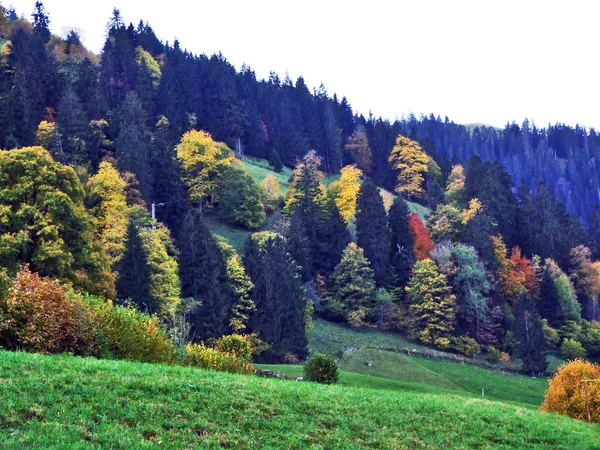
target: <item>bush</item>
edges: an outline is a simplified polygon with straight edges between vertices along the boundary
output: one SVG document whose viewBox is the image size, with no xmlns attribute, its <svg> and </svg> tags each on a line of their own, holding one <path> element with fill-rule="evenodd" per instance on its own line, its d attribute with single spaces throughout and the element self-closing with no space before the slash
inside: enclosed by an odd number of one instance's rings
<svg viewBox="0 0 600 450">
<path fill-rule="evenodd" d="M 315 353 L 308 361 L 304 368 L 304 377 L 309 381 L 317 382 L 325 384 L 332 384 L 338 382 L 339 372 L 337 365 L 330 356 L 318 353 Z"/>
<path fill-rule="evenodd" d="M 588 420 L 586 405 L 584 385 L 580 380 L 600 380 L 600 366 L 580 359 L 578 359 L 561 366 L 555 376 L 550 380 L 549 385 L 541 410 L 569 416 L 581 420 Z M 587 382 L 587 387 L 590 413 L 592 422 L 600 423 L 600 382 Z"/>
<path fill-rule="evenodd" d="M 486 361 L 487 361 L 492 364 L 495 364 L 499 362 L 501 357 L 501 354 L 499 350 L 493 347 L 490 347 L 487 352 L 485 357 Z"/>
<path fill-rule="evenodd" d="M 480 353 L 481 353 L 481 348 L 475 339 L 471 338 L 467 336 L 460 336 L 452 339 L 452 347 L 459 352 L 466 355 L 471 357 Z"/>
<path fill-rule="evenodd" d="M 595 357 L 600 356 L 600 322 L 590 322 L 584 321 L 583 330 L 581 334 L 580 340 L 583 346 L 590 356 L 594 356 Z"/>
<path fill-rule="evenodd" d="M 9 289 L 0 301 L 0 345 L 10 349 L 22 349 L 32 352 L 49 353 L 74 352 L 73 342 L 77 341 L 75 322 L 75 309 L 73 303 L 68 299 L 65 291 L 58 281 L 41 277 L 27 268 L 23 268 L 17 274 Z"/>
<path fill-rule="evenodd" d="M 242 360 L 250 362 L 252 355 L 252 349 L 251 344 L 246 337 L 238 334 L 234 334 L 232 335 L 224 336 L 218 339 L 215 346 L 216 350 L 222 353 L 228 353 Z"/>
<path fill-rule="evenodd" d="M 99 327 L 106 340 L 106 348 L 108 355 L 121 359 L 126 359 L 156 363 L 172 363 L 174 356 L 174 347 L 166 332 L 161 326 L 157 317 L 144 314 L 131 307 L 114 306 L 111 301 L 105 302 L 98 299 L 89 303 L 93 306 Z"/>
<path fill-rule="evenodd" d="M 211 370 L 242 374 L 249 374 L 253 373 L 254 369 L 248 361 L 242 358 L 238 357 L 234 354 L 220 351 L 214 348 L 207 347 L 203 344 L 188 344 L 186 347 L 186 356 L 183 362 L 185 366 L 192 366 Z"/>
<path fill-rule="evenodd" d="M 578 359 L 576 358 L 581 358 L 585 357 L 587 352 L 583 347 L 580 342 L 572 339 L 565 339 L 561 346 L 561 353 L 564 359 L 568 361 Z"/>
</svg>

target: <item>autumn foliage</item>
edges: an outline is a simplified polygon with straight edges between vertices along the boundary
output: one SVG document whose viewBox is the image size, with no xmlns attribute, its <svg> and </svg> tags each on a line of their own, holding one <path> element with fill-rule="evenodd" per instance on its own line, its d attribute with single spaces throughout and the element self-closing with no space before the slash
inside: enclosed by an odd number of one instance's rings
<svg viewBox="0 0 600 450">
<path fill-rule="evenodd" d="M 413 240 L 414 252 L 417 260 L 424 260 L 430 257 L 430 254 L 434 247 L 429 238 L 429 233 L 417 213 L 411 213 L 409 216 L 409 227 Z"/>
<path fill-rule="evenodd" d="M 550 380 L 549 387 L 540 410 L 565 415 L 582 420 L 588 420 L 585 395 L 585 386 L 581 380 L 594 380 L 587 382 L 589 409 L 592 422 L 600 423 L 600 365 L 577 359 L 560 367 L 555 376 Z"/>
<path fill-rule="evenodd" d="M 196 344 L 188 344 L 186 347 L 186 355 L 183 363 L 186 365 L 207 369 L 232 373 L 249 374 L 253 373 L 254 369 L 250 362 L 251 358 L 251 346 L 248 338 L 240 335 L 231 335 L 229 336 L 224 336 L 217 341 L 214 348 L 206 346 L 204 343 Z"/>
<path fill-rule="evenodd" d="M 498 270 L 502 291 L 507 300 L 513 305 L 523 290 L 528 292 L 532 297 L 536 294 L 538 287 L 538 282 L 533 268 L 529 260 L 523 256 L 519 247 L 513 247 L 510 257 L 507 257 L 507 249 L 501 238 L 492 236 L 496 260 L 498 264 Z"/>
</svg>

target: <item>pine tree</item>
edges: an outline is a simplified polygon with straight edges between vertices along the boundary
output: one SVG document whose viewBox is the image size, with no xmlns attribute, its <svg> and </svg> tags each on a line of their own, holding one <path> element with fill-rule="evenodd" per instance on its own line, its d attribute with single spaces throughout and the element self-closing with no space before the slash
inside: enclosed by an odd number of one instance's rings
<svg viewBox="0 0 600 450">
<path fill-rule="evenodd" d="M 406 289 L 408 305 L 410 331 L 413 337 L 418 338 L 421 342 L 442 348 L 446 348 L 450 342 L 449 338 L 455 326 L 456 307 L 455 296 L 447 282 L 446 276 L 440 273 L 435 263 L 430 258 L 416 263 L 413 269 L 413 274 Z"/>
<path fill-rule="evenodd" d="M 150 294 L 150 276 L 147 253 L 142 243 L 138 229 L 133 220 L 130 220 L 127 228 L 126 249 L 119 263 L 119 272 L 116 283 L 117 297 L 122 300 L 129 299 L 143 311 L 152 313 L 156 311 L 158 307 L 155 303 Z"/>
<path fill-rule="evenodd" d="M 369 267 L 369 262 L 365 259 L 363 250 L 354 243 L 350 243 L 343 252 L 341 260 L 335 269 L 332 275 L 332 293 L 334 300 L 341 304 L 347 313 L 355 312 L 360 308 L 364 308 L 369 309 L 374 307 L 375 293 L 374 271 Z"/>
<path fill-rule="evenodd" d="M 307 354 L 306 313 L 307 303 L 300 275 L 300 269 L 287 251 L 285 240 L 279 235 L 269 232 L 261 232 L 253 235 L 247 242 L 244 258 L 244 264 L 254 286 L 250 295 L 256 306 L 256 312 L 251 315 L 249 329 L 258 333 L 259 338 L 269 344 L 270 348 L 260 357 L 268 362 L 281 362 L 292 357 L 304 360 Z"/>
<path fill-rule="evenodd" d="M 556 329 L 560 328 L 564 324 L 565 318 L 562 309 L 561 301 L 556 286 L 554 278 L 548 266 L 544 270 L 537 305 L 538 310 L 542 318 L 547 319 L 550 326 Z"/>
<path fill-rule="evenodd" d="M 197 211 L 191 211 L 185 216 L 179 239 L 180 261 L 180 274 L 183 296 L 201 302 L 200 306 L 195 307 L 190 314 L 191 331 L 195 339 L 202 340 L 212 337 L 218 337 L 227 333 L 235 298 L 228 284 L 226 267 L 223 256 L 210 232 L 206 227 Z"/>
<path fill-rule="evenodd" d="M 368 179 L 361 185 L 357 200 L 356 226 L 357 234 L 357 245 L 363 249 L 366 257 L 369 261 L 374 272 L 377 286 L 383 286 L 386 281 L 389 257 L 390 234 L 387 223 L 387 217 L 383 202 L 378 190 L 372 180 Z"/>
<path fill-rule="evenodd" d="M 596 260 L 600 259 L 600 205 L 595 205 L 590 217 L 589 221 L 588 234 L 588 245 L 592 253 L 594 259 Z"/>
<path fill-rule="evenodd" d="M 518 356 L 520 357 L 523 363 L 523 371 L 531 375 L 545 372 L 548 366 L 544 341 L 544 335 L 542 322 L 537 312 L 531 297 L 527 292 L 523 292 L 515 305 L 514 312 L 515 319 L 513 325 L 514 334 L 517 341 Z"/>
<path fill-rule="evenodd" d="M 331 273 L 339 262 L 342 256 L 343 251 L 351 240 L 350 234 L 346 226 L 346 224 L 339 210 L 334 202 L 330 200 L 326 202 L 327 209 L 324 217 L 319 227 L 319 233 L 318 237 L 320 245 L 320 271 L 327 275 Z"/>
<path fill-rule="evenodd" d="M 393 283 L 394 287 L 404 287 L 408 281 L 410 275 L 410 271 L 415 261 L 415 257 L 413 249 L 413 240 L 410 232 L 408 215 L 409 211 L 406 202 L 397 196 L 388 214 L 388 221 L 390 232 L 390 270 L 391 272 L 390 279 Z"/>
</svg>

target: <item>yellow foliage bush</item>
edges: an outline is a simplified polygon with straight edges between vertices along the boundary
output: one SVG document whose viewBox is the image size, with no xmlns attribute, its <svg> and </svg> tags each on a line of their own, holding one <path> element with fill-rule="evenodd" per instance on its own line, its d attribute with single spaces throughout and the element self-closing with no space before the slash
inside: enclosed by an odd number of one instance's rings
<svg viewBox="0 0 600 450">
<path fill-rule="evenodd" d="M 186 355 L 183 363 L 187 366 L 191 366 L 218 371 L 241 374 L 249 374 L 253 373 L 254 369 L 252 365 L 246 359 L 239 357 L 234 353 L 224 352 L 217 349 L 208 347 L 202 344 L 188 344 L 186 347 Z"/>
<path fill-rule="evenodd" d="M 584 383 L 580 380 L 594 380 L 587 383 L 587 388 L 590 414 L 592 422 L 600 423 L 600 365 L 591 363 L 581 359 L 577 359 L 561 366 L 555 376 L 550 380 L 549 387 L 546 393 L 545 398 L 540 410 L 565 415 L 582 420 L 588 420 L 586 405 Z"/>
</svg>

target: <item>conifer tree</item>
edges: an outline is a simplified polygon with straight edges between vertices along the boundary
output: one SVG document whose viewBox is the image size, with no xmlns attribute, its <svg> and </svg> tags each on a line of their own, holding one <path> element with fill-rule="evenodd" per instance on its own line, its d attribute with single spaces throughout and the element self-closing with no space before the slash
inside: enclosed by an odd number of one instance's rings
<svg viewBox="0 0 600 450">
<path fill-rule="evenodd" d="M 335 269 L 332 275 L 332 293 L 335 301 L 343 305 L 344 310 L 348 313 L 356 311 L 360 308 L 373 308 L 375 299 L 375 291 L 374 273 L 364 255 L 363 249 L 362 249 L 352 242 L 344 250 L 341 260 Z"/>
<path fill-rule="evenodd" d="M 531 296 L 526 292 L 522 292 L 515 306 L 514 311 L 515 319 L 513 325 L 514 334 L 517 341 L 517 352 L 523 363 L 523 371 L 529 374 L 537 374 L 542 373 L 547 369 L 548 365 L 544 341 L 544 335 L 542 322 L 539 315 L 536 311 Z"/>
<path fill-rule="evenodd" d="M 455 326 L 456 308 L 455 296 L 447 282 L 446 276 L 440 273 L 434 261 L 426 259 L 416 263 L 413 269 L 413 274 L 406 289 L 409 308 L 409 320 L 410 332 L 414 338 L 418 338 L 421 342 L 442 348 L 446 348 L 450 342 L 449 338 Z"/>
<path fill-rule="evenodd" d="M 357 243 L 359 247 L 363 248 L 365 256 L 370 263 L 375 275 L 375 279 L 377 286 L 383 286 L 386 280 L 389 258 L 390 233 L 388 227 L 387 220 L 387 216 L 382 199 L 375 184 L 368 178 L 361 186 L 357 200 L 356 226 L 357 234 Z"/>
<path fill-rule="evenodd" d="M 146 249 L 144 247 L 137 227 L 133 220 L 130 220 L 127 227 L 127 231 L 125 247 L 125 251 L 119 263 L 119 270 L 116 284 L 117 298 L 124 300 L 129 299 L 143 311 L 154 313 L 158 308 L 150 294 L 150 274 Z"/>
<path fill-rule="evenodd" d="M 540 288 L 539 297 L 537 304 L 538 310 L 542 318 L 547 319 L 550 326 L 556 329 L 560 328 L 564 324 L 565 318 L 562 309 L 560 298 L 556 286 L 554 278 L 548 266 L 544 270 Z"/>
<path fill-rule="evenodd" d="M 126 172 L 130 172 L 134 174 L 140 186 L 140 190 L 147 204 L 151 198 L 150 153 L 150 134 L 146 126 L 146 117 L 141 104 L 135 93 L 131 92 L 127 94 L 125 101 L 122 105 L 120 117 L 120 131 L 118 137 L 115 142 L 116 150 L 117 167 L 121 173 Z"/>
<path fill-rule="evenodd" d="M 191 211 L 185 216 L 179 239 L 180 261 L 180 274 L 183 297 L 193 299 L 201 304 L 191 311 L 190 316 L 191 332 L 195 339 L 202 340 L 212 337 L 218 337 L 227 333 L 235 298 L 228 285 L 226 265 L 217 244 L 202 220 L 200 214 L 196 211 Z"/>
<path fill-rule="evenodd" d="M 307 354 L 306 315 L 307 303 L 300 275 L 300 269 L 287 251 L 285 240 L 279 235 L 269 232 L 256 233 L 247 241 L 244 259 L 246 270 L 254 285 L 251 295 L 257 308 L 250 318 L 250 330 L 258 333 L 259 338 L 269 344 L 270 348 L 260 357 L 269 362 L 280 362 L 293 357 L 303 360 Z"/>
<path fill-rule="evenodd" d="M 406 202 L 397 196 L 388 214 L 388 221 L 390 232 L 390 282 L 396 287 L 404 287 L 408 281 L 410 274 L 410 270 L 415 261 L 415 257 L 413 247 L 413 241 L 409 226 L 409 211 Z"/>
<path fill-rule="evenodd" d="M 329 200 L 325 204 L 326 208 L 325 215 L 319 227 L 319 233 L 318 237 L 320 245 L 320 249 L 319 253 L 320 259 L 319 269 L 323 274 L 328 275 L 332 272 L 341 259 L 344 250 L 350 241 L 351 237 L 341 213 L 333 201 Z"/>
</svg>

